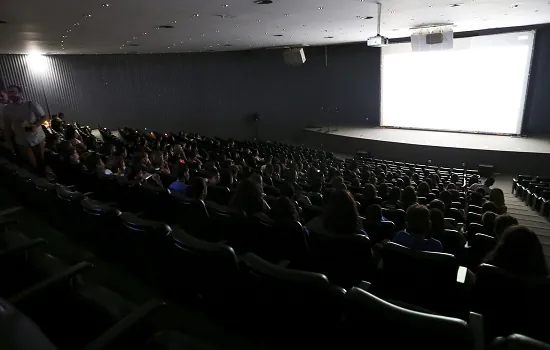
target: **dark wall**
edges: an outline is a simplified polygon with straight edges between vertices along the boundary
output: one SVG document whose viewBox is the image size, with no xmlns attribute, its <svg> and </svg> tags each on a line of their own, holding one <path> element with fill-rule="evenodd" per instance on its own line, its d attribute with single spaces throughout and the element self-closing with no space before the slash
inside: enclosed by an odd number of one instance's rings
<svg viewBox="0 0 550 350">
<path fill-rule="evenodd" d="M 160 131 L 171 130 L 186 130 L 227 137 L 250 138 L 255 136 L 256 128 L 246 116 L 256 112 L 260 114 L 259 134 L 263 139 L 289 140 L 305 126 L 336 124 L 378 125 L 380 112 L 380 50 L 360 44 L 328 47 L 327 66 L 325 66 L 325 47 L 305 48 L 307 63 L 299 67 L 285 66 L 281 50 L 265 50 L 245 52 L 145 55 L 105 55 L 49 56 L 46 73 L 40 74 L 30 70 L 24 55 L 0 55 L 0 75 L 5 84 L 18 84 L 24 88 L 27 96 L 44 104 L 54 113 L 64 111 L 68 118 L 90 125 L 150 127 Z"/>
<path fill-rule="evenodd" d="M 547 26 L 537 30 L 535 40 L 535 47 L 533 55 L 524 118 L 523 132 L 528 135 L 546 135 L 550 134 L 550 27 Z"/>
</svg>

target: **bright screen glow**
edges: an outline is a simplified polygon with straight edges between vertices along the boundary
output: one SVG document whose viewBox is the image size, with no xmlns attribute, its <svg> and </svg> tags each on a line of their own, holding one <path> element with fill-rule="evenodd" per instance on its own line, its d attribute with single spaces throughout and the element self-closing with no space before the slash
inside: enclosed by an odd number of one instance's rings
<svg viewBox="0 0 550 350">
<path fill-rule="evenodd" d="M 422 52 L 412 52 L 411 43 L 395 44 L 382 48 L 382 86 L 381 125 L 395 127 L 473 132 L 515 134 L 520 133 L 531 60 L 534 31 L 455 39 L 453 50 Z"/>
</svg>

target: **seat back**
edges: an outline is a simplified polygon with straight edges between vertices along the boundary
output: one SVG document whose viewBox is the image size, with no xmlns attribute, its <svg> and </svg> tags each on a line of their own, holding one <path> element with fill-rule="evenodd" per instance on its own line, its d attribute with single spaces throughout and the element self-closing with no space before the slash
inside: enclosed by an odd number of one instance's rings
<svg viewBox="0 0 550 350">
<path fill-rule="evenodd" d="M 372 344 L 383 344 L 384 348 L 393 349 L 410 349 L 414 348 L 436 350 L 436 349 L 461 350 L 473 349 L 474 339 L 472 332 L 465 321 L 458 319 L 410 310 L 383 300 L 361 289 L 355 287 L 346 293 L 344 305 L 344 326 L 345 336 L 341 337 L 353 345 L 365 340 L 365 331 L 368 330 L 368 341 Z"/>
<path fill-rule="evenodd" d="M 177 286 L 179 292 L 184 293 L 191 292 L 213 303 L 223 303 L 229 300 L 240 287 L 239 282 L 239 268 L 237 262 L 237 258 L 233 249 L 225 244 L 208 242 L 194 237 L 176 228 L 172 233 L 175 245 L 170 266 L 172 274 L 172 283 Z"/>
<path fill-rule="evenodd" d="M 198 199 L 189 198 L 174 192 L 166 202 L 167 207 L 164 216 L 168 218 L 169 222 L 178 225 L 191 235 L 195 235 L 197 238 L 212 241 L 216 241 L 221 239 L 215 233 L 209 230 L 210 216 L 205 204 L 202 200 Z"/>
<path fill-rule="evenodd" d="M 550 350 L 550 344 L 542 342 L 538 340 L 519 334 L 513 334 L 506 337 L 500 337 L 496 339 L 493 343 L 491 347 L 492 350 Z"/>
<path fill-rule="evenodd" d="M 437 312 L 447 313 L 456 312 L 459 302 L 449 303 L 449 298 L 458 297 L 456 282 L 458 267 L 457 259 L 452 254 L 419 251 L 415 251 L 390 241 L 382 249 L 382 261 L 381 282 L 375 287 L 387 298 L 393 299 L 415 304 Z"/>
<path fill-rule="evenodd" d="M 395 224 L 396 228 L 397 231 L 404 230 L 406 227 L 405 217 L 406 215 L 405 211 L 402 209 L 383 209 L 382 212 L 383 216 L 388 220 L 393 222 Z"/>
<path fill-rule="evenodd" d="M 434 238 L 438 240 L 442 243 L 443 248 L 443 252 L 454 255 L 455 257 L 460 258 L 462 255 L 466 241 L 466 239 L 461 233 L 456 230 L 449 229 L 445 229 L 445 230 L 435 237 Z"/>
<path fill-rule="evenodd" d="M 247 232 L 249 229 L 249 222 L 245 214 L 242 212 L 237 211 L 227 206 L 223 206 L 209 201 L 206 205 L 210 218 L 210 233 L 219 240 L 223 240 L 229 243 L 229 244 L 237 253 L 241 253 L 246 245 Z"/>
<path fill-rule="evenodd" d="M 367 236 L 355 234 L 353 235 L 335 235 L 323 233 L 310 232 L 310 248 L 312 252 L 312 269 L 327 276 L 331 282 L 345 288 L 357 285 L 363 280 L 369 281 L 373 275 L 374 271 L 374 262 L 371 249 L 372 245 L 370 240 Z"/>
<path fill-rule="evenodd" d="M 497 243 L 497 239 L 494 237 L 479 233 L 472 236 L 470 244 L 470 248 L 468 250 L 468 254 L 469 268 L 475 271 L 482 261 L 487 255 L 491 251 L 494 249 Z"/>
<path fill-rule="evenodd" d="M 396 226 L 393 221 L 370 222 L 364 221 L 364 228 L 368 235 L 373 245 L 380 242 L 384 240 L 391 240 L 395 235 L 397 231 Z"/>
<path fill-rule="evenodd" d="M 514 276 L 495 266 L 488 264 L 482 264 L 477 269 L 473 300 L 472 310 L 483 315 L 485 324 L 485 333 L 488 340 L 498 336 L 504 336 L 514 333 L 520 333 L 546 342 L 550 341 L 550 337 L 545 323 L 540 321 L 550 313 L 550 304 L 548 297 L 550 290 L 550 278 L 527 278 L 519 276 Z"/>
<path fill-rule="evenodd" d="M 326 329 L 334 328 L 340 320 L 343 300 L 345 291 L 341 288 L 331 285 L 326 276 L 316 273 L 284 268 L 268 262 L 253 254 L 248 253 L 241 260 L 241 267 L 244 275 L 246 286 L 246 300 L 251 303 L 250 308 L 254 316 L 271 324 L 278 324 L 281 320 L 285 320 L 283 326 L 285 331 L 294 329 L 300 332 L 311 329 L 316 332 Z"/>
</svg>

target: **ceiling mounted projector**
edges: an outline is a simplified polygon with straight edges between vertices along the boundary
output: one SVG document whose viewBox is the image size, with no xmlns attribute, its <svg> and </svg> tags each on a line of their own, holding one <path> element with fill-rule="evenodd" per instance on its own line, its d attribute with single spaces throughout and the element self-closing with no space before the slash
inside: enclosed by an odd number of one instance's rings
<svg viewBox="0 0 550 350">
<path fill-rule="evenodd" d="M 382 5 L 381 3 L 377 3 L 378 7 L 377 29 L 377 35 L 368 39 L 367 40 L 367 46 L 372 47 L 382 47 L 388 45 L 389 45 L 389 38 L 385 37 L 380 34 L 381 30 L 381 21 Z"/>
<path fill-rule="evenodd" d="M 367 45 L 370 47 L 380 47 L 384 46 L 389 45 L 389 39 L 386 37 L 379 35 L 377 35 L 368 39 L 367 40 Z"/>
</svg>

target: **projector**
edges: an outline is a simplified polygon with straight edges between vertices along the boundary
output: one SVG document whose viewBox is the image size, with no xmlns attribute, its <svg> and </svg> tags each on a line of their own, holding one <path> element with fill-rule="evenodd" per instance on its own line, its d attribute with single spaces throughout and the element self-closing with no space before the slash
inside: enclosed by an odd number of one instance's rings
<svg viewBox="0 0 550 350">
<path fill-rule="evenodd" d="M 377 36 L 372 37 L 367 40 L 367 46 L 372 47 L 382 47 L 388 45 L 389 45 L 389 39 L 386 37 L 379 35 L 375 35 Z"/>
</svg>

